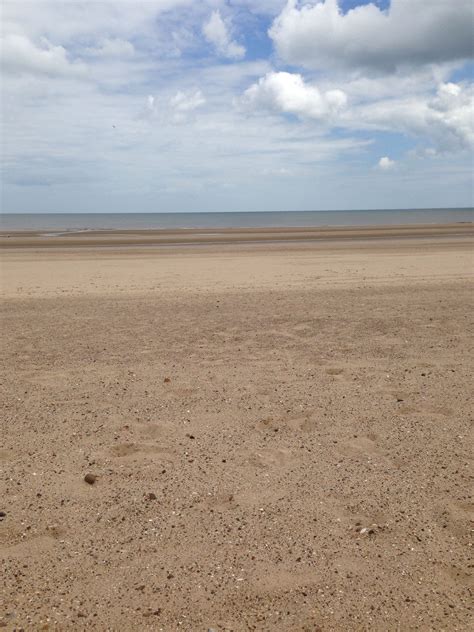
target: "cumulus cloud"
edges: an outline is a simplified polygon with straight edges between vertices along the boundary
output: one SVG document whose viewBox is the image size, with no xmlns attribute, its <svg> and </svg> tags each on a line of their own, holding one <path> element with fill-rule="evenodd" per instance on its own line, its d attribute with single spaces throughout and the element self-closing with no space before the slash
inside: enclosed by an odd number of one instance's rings
<svg viewBox="0 0 474 632">
<path fill-rule="evenodd" d="M 219 11 L 215 10 L 211 15 L 209 19 L 203 26 L 203 33 L 208 42 L 215 46 L 218 53 L 224 57 L 231 59 L 239 59 L 244 57 L 246 52 L 245 48 L 237 43 L 231 38 L 227 25 L 222 18 Z"/>
<path fill-rule="evenodd" d="M 189 112 L 194 110 L 203 105 L 206 101 L 200 89 L 194 92 L 190 93 L 185 93 L 179 90 L 170 100 L 170 105 L 175 111 L 183 113 Z"/>
<path fill-rule="evenodd" d="M 439 130 L 443 142 L 437 143 L 443 148 L 456 148 L 465 149 L 474 148 L 474 118 L 473 114 L 474 100 L 474 90 L 472 84 L 465 87 L 459 84 L 451 83 L 442 83 L 438 89 L 436 96 L 429 104 L 428 124 L 432 125 Z"/>
<path fill-rule="evenodd" d="M 150 122 L 158 120 L 160 124 L 165 125 L 170 122 L 180 124 L 189 121 L 192 115 L 195 111 L 207 102 L 201 90 L 198 90 L 186 92 L 179 90 L 171 97 L 166 99 L 160 98 L 157 99 L 154 95 L 150 95 L 146 98 L 145 105 L 138 114 L 138 118 L 150 121 Z"/>
<path fill-rule="evenodd" d="M 33 43 L 28 37 L 18 34 L 10 34 L 2 38 L 1 45 L 2 52 L 1 61 L 4 72 L 14 74 L 38 74 L 52 76 L 58 76 L 75 77 L 84 75 L 86 69 L 84 64 L 80 61 L 70 62 L 65 47 L 52 45 L 47 39 L 42 38 L 40 47 Z"/>
<path fill-rule="evenodd" d="M 393 168 L 394 167 L 396 163 L 387 156 L 383 156 L 385 157 L 381 157 L 378 163 L 378 168 L 382 170 L 383 171 L 387 171 Z"/>
<path fill-rule="evenodd" d="M 96 47 L 88 47 L 85 49 L 83 54 L 89 55 L 94 57 L 109 58 L 125 58 L 133 56 L 135 52 L 134 46 L 129 41 L 118 38 L 106 38 L 99 43 Z"/>
<path fill-rule="evenodd" d="M 353 85 L 346 83 L 349 94 L 336 88 L 325 89 L 306 83 L 301 75 L 285 72 L 270 72 L 249 87 L 243 94 L 242 101 L 246 106 L 258 110 L 269 110 L 282 114 L 293 114 L 303 119 L 318 120 L 350 130 L 383 131 L 399 133 L 416 138 L 442 152 L 462 151 L 474 147 L 474 118 L 472 114 L 474 103 L 474 92 L 472 84 L 441 83 L 434 95 L 426 92 L 405 97 L 379 98 L 361 98 L 356 85 L 356 96 L 350 94 Z"/>
<path fill-rule="evenodd" d="M 274 110 L 279 112 L 293 114 L 304 118 L 321 119 L 330 117 L 336 114 L 346 106 L 347 100 L 345 93 L 341 90 L 329 90 L 322 93 L 317 87 L 306 84 L 300 74 L 294 74 L 286 72 L 269 72 L 246 90 L 243 97 L 244 103 L 255 107 L 261 107 Z"/>
<path fill-rule="evenodd" d="M 351 128 L 382 130 L 397 132 L 420 138 L 431 144 L 438 150 L 444 152 L 465 150 L 474 147 L 474 118 L 472 114 L 474 103 L 474 86 L 450 83 L 443 83 L 438 88 L 435 96 L 416 95 L 403 98 L 384 99 L 355 107 L 340 123 Z"/>
<path fill-rule="evenodd" d="M 329 66 L 362 67 L 391 72 L 399 67 L 467 59 L 473 57 L 472 36 L 472 0 L 438 0 L 428 3 L 417 0 L 391 0 L 390 6 L 385 12 L 372 3 L 356 7 L 346 13 L 342 12 L 339 0 L 319 0 L 304 4 L 294 0 L 289 0 L 285 8 L 275 20 L 269 32 L 279 54 L 286 62 L 311 68 L 325 68 Z"/>
</svg>

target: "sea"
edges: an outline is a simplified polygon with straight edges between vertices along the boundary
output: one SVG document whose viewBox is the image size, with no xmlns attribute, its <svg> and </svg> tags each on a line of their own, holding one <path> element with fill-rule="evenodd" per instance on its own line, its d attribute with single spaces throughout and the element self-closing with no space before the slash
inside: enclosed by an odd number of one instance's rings
<svg viewBox="0 0 474 632">
<path fill-rule="evenodd" d="M 32 214 L 8 213 L 0 214 L 0 231 L 67 231 L 157 229 L 183 229 L 188 228 L 205 229 L 228 228 L 315 227 L 421 224 L 474 223 L 474 208 L 465 208 L 395 209 L 371 210 L 308 211 L 249 212 L 238 212 L 134 213 L 36 213 Z"/>
</svg>

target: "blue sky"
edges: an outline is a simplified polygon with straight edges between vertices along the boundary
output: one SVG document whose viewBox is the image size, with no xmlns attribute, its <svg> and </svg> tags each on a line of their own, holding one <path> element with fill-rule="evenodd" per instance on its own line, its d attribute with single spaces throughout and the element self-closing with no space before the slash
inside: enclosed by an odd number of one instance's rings
<svg viewBox="0 0 474 632">
<path fill-rule="evenodd" d="M 429 4 L 421 0 L 364 1 L 330 0 L 307 2 L 276 0 L 160 0 L 114 1 L 38 0 L 32 2 L 4 2 L 2 36 L 2 212 L 112 212 L 227 211 L 465 206 L 473 205 L 472 154 L 474 139 L 472 108 L 472 8 L 470 0 L 437 0 Z"/>
</svg>

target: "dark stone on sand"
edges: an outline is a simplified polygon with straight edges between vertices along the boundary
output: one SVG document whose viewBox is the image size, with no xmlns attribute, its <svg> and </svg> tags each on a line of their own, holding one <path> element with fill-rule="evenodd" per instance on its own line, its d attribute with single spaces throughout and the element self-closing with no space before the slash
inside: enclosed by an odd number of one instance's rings
<svg viewBox="0 0 474 632">
<path fill-rule="evenodd" d="M 96 482 L 97 476 L 93 474 L 89 473 L 85 475 L 84 480 L 84 481 L 90 485 L 92 485 Z"/>
<path fill-rule="evenodd" d="M 164 383 L 168 383 L 172 380 L 168 377 L 165 377 L 164 379 Z"/>
<path fill-rule="evenodd" d="M 152 492 L 151 492 L 146 495 L 147 500 L 153 501 L 151 500 L 156 500 L 157 498 L 156 494 Z"/>
<path fill-rule="evenodd" d="M 0 520 L 3 520 L 6 516 L 6 512 L 2 511 L 0 511 Z"/>
</svg>

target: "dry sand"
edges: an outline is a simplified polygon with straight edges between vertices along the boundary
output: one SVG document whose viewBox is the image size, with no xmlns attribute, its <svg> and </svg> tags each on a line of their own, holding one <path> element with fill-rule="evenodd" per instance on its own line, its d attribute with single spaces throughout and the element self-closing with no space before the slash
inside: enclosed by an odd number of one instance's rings
<svg viewBox="0 0 474 632">
<path fill-rule="evenodd" d="M 112 235 L 48 238 L 39 235 L 2 237 L 2 392 L 0 527 L 3 584 L 0 623 L 6 630 L 263 630 L 472 630 L 472 509 L 471 377 L 473 237 L 471 225 L 429 233 L 431 229 L 337 234 L 281 239 L 258 237 L 258 243 L 238 244 L 244 237 L 220 238 L 228 244 L 209 244 L 209 235 L 197 235 L 190 246 L 150 244 L 150 235 Z M 83 480 L 87 473 L 97 477 L 91 485 Z"/>
</svg>

